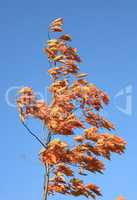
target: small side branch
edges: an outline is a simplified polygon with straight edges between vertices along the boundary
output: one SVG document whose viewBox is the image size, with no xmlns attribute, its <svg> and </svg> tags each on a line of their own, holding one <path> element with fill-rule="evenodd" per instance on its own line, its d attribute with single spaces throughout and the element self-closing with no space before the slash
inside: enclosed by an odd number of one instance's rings
<svg viewBox="0 0 137 200">
<path fill-rule="evenodd" d="M 32 132 L 28 126 L 23 122 L 22 123 L 23 125 L 32 136 L 45 148 L 47 148 L 47 147 L 36 134 Z"/>
<path fill-rule="evenodd" d="M 50 169 L 49 171 L 49 166 L 46 162 L 45 167 L 45 172 L 44 183 L 44 187 L 43 200 L 47 200 L 48 196 L 48 189 L 49 179 L 49 175 Z M 51 132 L 48 133 L 46 144 L 44 144 L 41 140 L 36 134 L 32 132 L 30 128 L 23 122 L 22 121 L 23 126 L 27 129 L 26 130 L 39 142 L 46 150 L 47 146 L 51 140 Z"/>
</svg>

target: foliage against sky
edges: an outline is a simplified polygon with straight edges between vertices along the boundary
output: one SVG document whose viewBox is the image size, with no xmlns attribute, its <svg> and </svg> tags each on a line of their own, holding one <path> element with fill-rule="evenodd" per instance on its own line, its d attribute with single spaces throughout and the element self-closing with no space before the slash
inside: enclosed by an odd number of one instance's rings
<svg viewBox="0 0 137 200">
<path fill-rule="evenodd" d="M 90 173 L 103 173 L 105 168 L 102 158 L 111 160 L 111 153 L 121 154 L 124 152 L 126 143 L 123 139 L 109 132 L 116 129 L 112 122 L 100 115 L 100 113 L 104 106 L 109 103 L 109 96 L 102 90 L 96 87 L 96 85 L 89 83 L 86 79 L 87 74 L 80 72 L 79 63 L 81 63 L 81 59 L 76 48 L 70 47 L 71 35 L 65 34 L 62 27 L 64 22 L 63 18 L 58 18 L 51 23 L 49 27 L 49 39 L 43 53 L 47 54 L 50 66 L 51 68 L 47 71 L 51 77 L 52 82 L 49 88 L 52 98 L 51 102 L 49 105 L 43 100 L 39 99 L 31 87 L 25 87 L 19 91 L 19 97 L 17 101 L 21 121 L 26 126 L 25 122 L 30 116 L 40 120 L 48 130 L 46 143 L 41 143 L 44 147 L 40 154 L 40 159 L 45 166 L 48 180 L 47 187 L 48 194 L 54 194 L 55 192 L 77 196 L 84 195 L 82 196 L 95 198 L 101 195 L 101 191 L 100 188 L 92 183 L 84 184 L 82 177 L 87 175 Z M 54 137 L 59 135 L 64 136 L 65 141 Z M 67 141 L 67 137 L 72 137 L 72 144 L 70 145 Z M 53 33 L 61 33 L 58 37 L 52 38 Z M 81 134 L 77 134 L 77 129 L 81 129 Z M 80 176 L 77 177 L 77 172 L 78 172 Z"/>
</svg>

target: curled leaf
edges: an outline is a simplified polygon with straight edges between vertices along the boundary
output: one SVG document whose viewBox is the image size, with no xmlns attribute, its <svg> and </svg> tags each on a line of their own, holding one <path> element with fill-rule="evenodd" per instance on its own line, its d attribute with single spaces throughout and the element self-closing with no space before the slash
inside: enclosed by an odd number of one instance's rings
<svg viewBox="0 0 137 200">
<path fill-rule="evenodd" d="M 65 34 L 61 36 L 60 37 L 59 39 L 66 41 L 71 41 L 71 37 L 67 34 Z"/>
</svg>

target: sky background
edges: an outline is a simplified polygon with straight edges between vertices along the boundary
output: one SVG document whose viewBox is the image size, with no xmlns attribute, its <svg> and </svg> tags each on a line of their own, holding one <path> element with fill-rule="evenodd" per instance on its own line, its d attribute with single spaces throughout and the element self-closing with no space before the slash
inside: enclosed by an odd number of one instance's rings
<svg viewBox="0 0 137 200">
<path fill-rule="evenodd" d="M 136 198 L 137 182 L 137 137 L 136 125 L 137 119 L 136 113 L 137 109 L 135 104 L 136 100 L 136 93 L 137 61 L 136 51 L 137 43 L 137 2 L 134 0 L 95 0 L 97 1 L 89 0 L 50 1 L 44 0 L 35 1 L 29 0 L 0 0 L 0 66 L 1 70 L 0 75 L 0 103 L 1 111 L 0 115 L 1 119 L 0 160 L 0 199 L 5 200 L 38 200 L 42 199 L 43 183 L 43 167 L 38 159 L 38 153 L 41 147 L 38 143 L 29 136 L 24 128 L 20 123 L 16 107 L 11 106 L 14 102 L 17 87 L 26 86 L 31 86 L 46 97 L 46 89 L 50 82 L 47 72 L 48 66 L 47 58 L 43 55 L 42 50 L 43 45 L 47 39 L 47 27 L 51 20 L 57 17 L 63 17 L 65 21 L 65 30 L 73 36 L 73 40 L 72 45 L 78 48 L 83 61 L 81 69 L 89 74 L 88 80 L 104 90 L 110 95 L 111 99 L 110 105 L 105 109 L 104 114 L 112 120 L 117 126 L 117 134 L 125 138 L 128 142 L 127 150 L 124 156 L 112 156 L 112 162 L 106 162 L 106 170 L 104 175 L 92 175 L 87 177 L 85 181 L 90 181 L 101 186 L 104 197 L 97 198 L 100 200 L 115 200 L 120 193 L 128 200 L 132 200 Z M 76 199 L 69 196 L 64 196 L 59 195 L 48 198 L 53 200 L 58 199 Z M 37 122 L 32 124 L 33 128 L 37 132 L 41 127 Z M 79 197 L 78 200 L 83 200 L 83 197 Z"/>
</svg>

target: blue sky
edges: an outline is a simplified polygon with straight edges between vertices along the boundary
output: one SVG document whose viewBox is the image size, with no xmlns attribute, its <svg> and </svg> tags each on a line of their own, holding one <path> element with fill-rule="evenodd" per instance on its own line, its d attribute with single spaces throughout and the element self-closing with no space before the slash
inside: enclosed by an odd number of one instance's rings
<svg viewBox="0 0 137 200">
<path fill-rule="evenodd" d="M 48 65 L 47 58 L 43 55 L 42 50 L 43 45 L 47 38 L 47 27 L 50 21 L 57 17 L 63 17 L 65 21 L 65 30 L 73 36 L 73 40 L 72 44 L 78 48 L 83 61 L 81 69 L 89 74 L 89 80 L 110 94 L 111 100 L 110 105 L 106 108 L 104 112 L 117 126 L 117 133 L 123 137 L 128 141 L 128 146 L 124 156 L 113 156 L 112 162 L 106 162 L 106 170 L 104 175 L 92 175 L 86 178 L 86 181 L 91 181 L 101 186 L 103 191 L 103 196 L 98 200 L 114 200 L 121 193 L 127 200 L 131 200 L 135 199 L 136 184 L 137 176 L 137 158 L 136 154 L 137 134 L 135 129 L 136 123 L 136 109 L 135 105 L 136 93 L 137 60 L 136 56 L 137 36 L 137 2 L 134 0 L 99 0 L 95 1 L 91 0 L 47 1 L 41 0 L 37 1 L 27 0 L 6 0 L 1 2 L 0 11 L 0 65 L 1 69 L 0 78 L 1 129 L 0 150 L 0 199 L 5 200 L 11 199 L 30 200 L 35 200 L 42 199 L 43 172 L 43 168 L 40 163 L 37 156 L 41 146 L 29 136 L 21 125 L 16 108 L 8 105 L 5 95 L 9 88 L 13 88 L 8 94 L 10 102 L 13 102 L 15 92 L 14 87 L 31 86 L 36 90 L 45 95 L 45 89 L 50 82 L 47 73 Z M 58 195 L 48 199 L 64 199 L 64 196 Z M 37 123 L 33 124 L 33 130 L 37 131 L 40 126 Z M 65 196 L 66 200 L 74 198 Z M 82 197 L 76 199 L 82 200 Z M 126 90 L 129 90 L 126 94 Z"/>
</svg>

